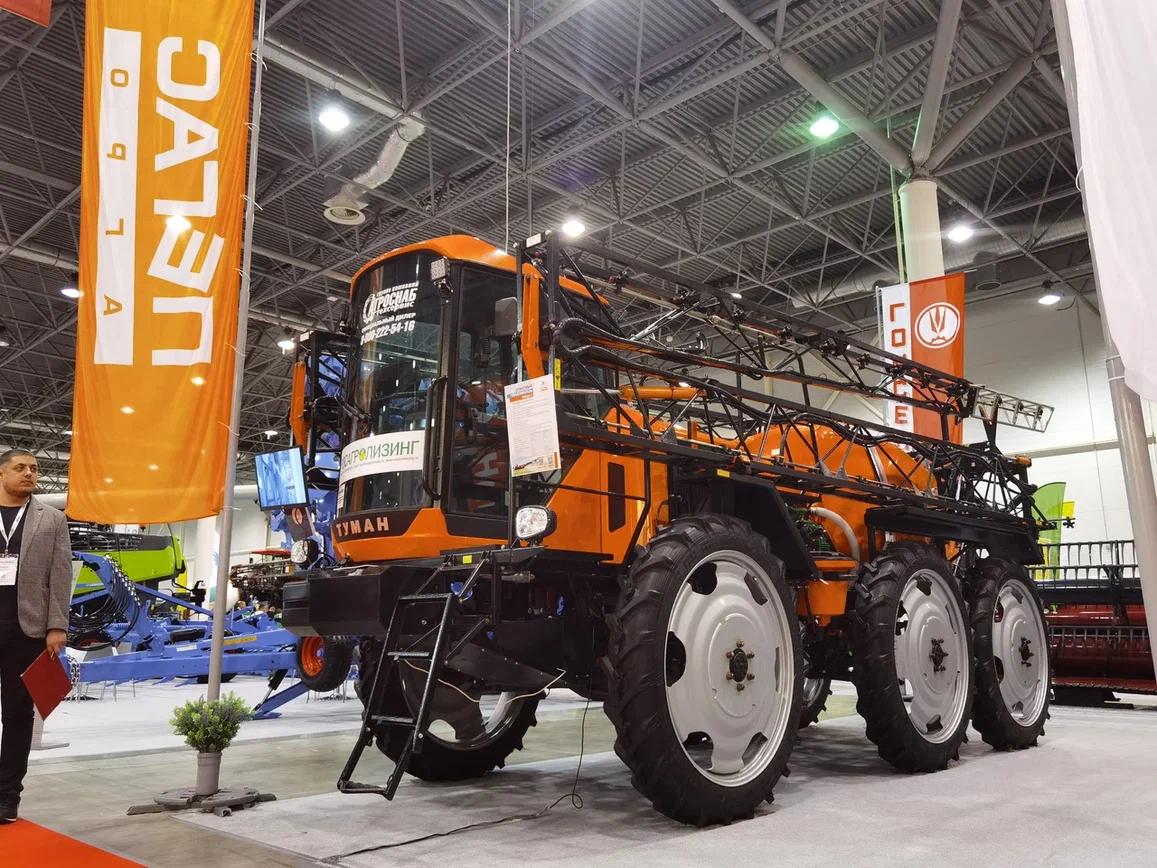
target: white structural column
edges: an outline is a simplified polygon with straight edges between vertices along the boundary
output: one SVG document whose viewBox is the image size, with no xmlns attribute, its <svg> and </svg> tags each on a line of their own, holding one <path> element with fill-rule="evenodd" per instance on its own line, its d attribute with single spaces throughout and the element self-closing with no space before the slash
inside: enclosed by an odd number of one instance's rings
<svg viewBox="0 0 1157 868">
<path fill-rule="evenodd" d="M 917 178 L 906 182 L 899 188 L 899 194 L 904 254 L 906 267 L 906 280 L 912 281 L 944 276 L 944 265 L 936 183 L 930 179 Z"/>
<path fill-rule="evenodd" d="M 194 567 L 193 574 L 187 577 L 187 581 L 203 580 L 207 589 L 216 581 L 217 567 L 218 519 L 215 515 L 196 520 L 196 536 L 194 553 Z"/>
<path fill-rule="evenodd" d="M 1150 636 L 1157 636 L 1157 493 L 1139 396 L 1124 381 L 1124 367 L 1110 332 L 1107 315 L 1102 317 L 1106 348 L 1106 363 L 1110 393 L 1119 441 L 1125 486 L 1146 615 Z M 1063 81 L 1070 117 L 1079 176 L 1082 163 L 1079 108 L 1076 92 L 1074 56 L 1066 0 L 1052 0 L 1053 17 L 1062 67 Z M 1104 304 L 1096 266 L 1096 251 L 1091 230 L 1089 241 L 1094 265 L 1099 306 Z M 1157 642 L 1151 642 L 1151 654 L 1157 671 Z"/>
</svg>

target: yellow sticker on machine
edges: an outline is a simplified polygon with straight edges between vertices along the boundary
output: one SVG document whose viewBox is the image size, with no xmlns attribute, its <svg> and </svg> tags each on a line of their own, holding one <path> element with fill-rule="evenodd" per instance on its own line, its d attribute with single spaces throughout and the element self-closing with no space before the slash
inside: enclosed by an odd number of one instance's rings
<svg viewBox="0 0 1157 868">
<path fill-rule="evenodd" d="M 716 470 L 717 476 L 721 477 L 728 478 L 732 475 L 730 471 L 726 470 L 720 470 Z"/>
<path fill-rule="evenodd" d="M 223 640 L 223 645 L 233 645 L 258 641 L 257 640 L 257 634 L 249 634 L 247 635 L 242 635 L 227 637 Z"/>
<path fill-rule="evenodd" d="M 554 368 L 553 372 L 554 380 L 554 389 L 557 391 L 561 391 L 562 369 L 562 360 L 556 357 L 554 360 Z"/>
<path fill-rule="evenodd" d="M 461 561 L 463 565 L 471 565 L 474 560 L 474 555 L 462 555 L 462 561 Z"/>
</svg>

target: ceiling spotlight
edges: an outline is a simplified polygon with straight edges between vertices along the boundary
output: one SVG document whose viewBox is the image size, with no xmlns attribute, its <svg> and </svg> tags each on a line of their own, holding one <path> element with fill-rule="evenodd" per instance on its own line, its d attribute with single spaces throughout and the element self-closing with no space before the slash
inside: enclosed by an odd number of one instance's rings
<svg viewBox="0 0 1157 868">
<path fill-rule="evenodd" d="M 291 332 L 287 331 L 281 339 L 277 341 L 277 346 L 284 351 L 290 351 L 294 349 L 296 345 L 296 342 Z"/>
<path fill-rule="evenodd" d="M 577 237 L 582 235 L 586 230 L 585 224 L 581 220 L 576 217 L 570 217 L 560 227 L 563 234 L 569 237 Z"/>
<path fill-rule="evenodd" d="M 66 429 L 64 430 L 63 430 L 62 434 L 66 436 L 71 436 L 73 433 L 72 429 Z"/>
<path fill-rule="evenodd" d="M 838 131 L 840 127 L 839 122 L 832 116 L 828 114 L 824 114 L 813 121 L 809 128 L 810 133 L 815 137 L 821 139 L 826 139 L 830 137 Z"/>
<path fill-rule="evenodd" d="M 74 286 L 65 286 L 60 289 L 60 293 L 67 298 L 74 300 L 80 298 L 82 294 L 80 290 Z"/>
<path fill-rule="evenodd" d="M 329 131 L 335 133 L 341 132 L 349 126 L 351 119 L 345 108 L 340 96 L 335 92 L 330 94 L 328 99 L 319 112 L 318 119 L 322 126 Z"/>
<path fill-rule="evenodd" d="M 10 346 L 10 342 L 0 333 L 0 348 L 6 348 Z"/>
<path fill-rule="evenodd" d="M 732 298 L 736 298 L 737 299 L 742 298 L 742 297 L 741 293 L 737 291 L 734 291 L 730 293 Z"/>
<path fill-rule="evenodd" d="M 173 230 L 180 234 L 183 233 L 191 228 L 191 224 L 189 220 L 181 214 L 174 214 L 167 217 L 165 222 L 168 228 Z"/>
<path fill-rule="evenodd" d="M 265 437 L 269 439 L 272 439 L 278 436 L 279 432 L 276 430 L 270 429 L 263 432 Z"/>
<path fill-rule="evenodd" d="M 964 223 L 960 223 L 952 227 L 947 233 L 947 238 L 956 243 L 962 243 L 967 241 L 972 238 L 975 233 L 973 228 L 969 225 Z"/>
<path fill-rule="evenodd" d="M 1053 306 L 1059 303 L 1062 299 L 1062 295 L 1054 291 L 1050 290 L 1041 295 L 1037 300 L 1039 304 L 1046 306 Z"/>
<path fill-rule="evenodd" d="M 683 381 L 679 381 L 678 386 L 681 387 L 686 388 L 690 386 L 689 382 Z"/>
</svg>

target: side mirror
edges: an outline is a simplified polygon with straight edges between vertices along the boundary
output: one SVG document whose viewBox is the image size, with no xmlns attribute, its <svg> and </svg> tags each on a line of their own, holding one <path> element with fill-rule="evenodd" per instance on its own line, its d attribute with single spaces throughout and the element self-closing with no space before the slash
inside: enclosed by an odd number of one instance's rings
<svg viewBox="0 0 1157 868">
<path fill-rule="evenodd" d="M 506 297 L 495 302 L 494 313 L 494 337 L 499 338 L 509 338 L 518 333 L 518 303 L 515 297 Z"/>
</svg>

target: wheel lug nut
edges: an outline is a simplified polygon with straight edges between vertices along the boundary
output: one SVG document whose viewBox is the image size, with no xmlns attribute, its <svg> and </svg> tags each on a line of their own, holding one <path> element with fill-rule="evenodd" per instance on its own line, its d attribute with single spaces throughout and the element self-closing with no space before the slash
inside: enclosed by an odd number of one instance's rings
<svg viewBox="0 0 1157 868">
<path fill-rule="evenodd" d="M 746 679 L 749 681 L 753 681 L 755 677 L 754 674 L 749 673 L 748 675 L 747 673 Z"/>
<path fill-rule="evenodd" d="M 746 654 L 747 659 L 753 659 L 755 656 L 754 652 L 753 652 L 747 651 L 749 652 L 745 652 Z"/>
<path fill-rule="evenodd" d="M 745 685 L 743 683 L 739 683 L 736 685 L 737 691 L 742 691 L 745 689 Z"/>
<path fill-rule="evenodd" d="M 733 651 L 726 651 L 725 654 L 726 659 L 731 659 L 733 655 Z"/>
<path fill-rule="evenodd" d="M 725 675 L 726 680 L 733 680 L 733 674 L 729 672 Z"/>
<path fill-rule="evenodd" d="M 736 646 L 737 648 L 741 648 L 744 646 L 744 642 L 741 640 L 736 640 Z"/>
</svg>

